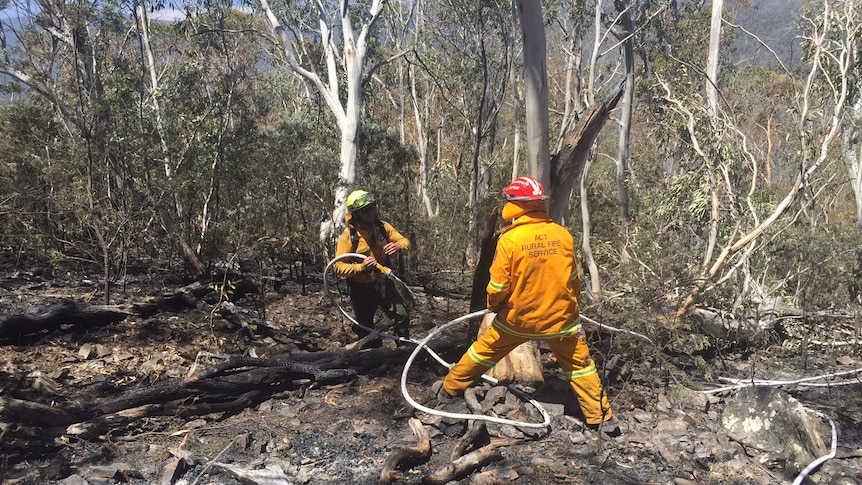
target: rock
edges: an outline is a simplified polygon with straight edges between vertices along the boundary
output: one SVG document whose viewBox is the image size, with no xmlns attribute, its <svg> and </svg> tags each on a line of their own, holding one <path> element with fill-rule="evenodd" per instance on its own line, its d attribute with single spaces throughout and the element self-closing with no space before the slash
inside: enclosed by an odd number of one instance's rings
<svg viewBox="0 0 862 485">
<path fill-rule="evenodd" d="M 88 485 L 88 482 L 82 477 L 76 474 L 68 477 L 59 482 L 62 485 Z"/>
<path fill-rule="evenodd" d="M 507 484 L 519 478 L 519 474 L 514 468 L 506 468 L 504 469 L 495 469 L 477 473 L 471 476 L 469 480 L 470 485 L 492 485 Z"/>
<path fill-rule="evenodd" d="M 137 469 L 126 463 L 121 462 L 105 466 L 94 466 L 88 469 L 87 477 L 88 481 L 93 480 L 114 480 L 122 482 L 126 482 L 131 478 L 143 478 L 143 474 Z"/>
<path fill-rule="evenodd" d="M 173 458 L 167 462 L 161 471 L 160 485 L 170 485 L 176 482 L 178 478 L 182 476 L 188 468 L 186 461 L 181 458 Z"/>
<path fill-rule="evenodd" d="M 543 402 L 538 403 L 545 411 L 550 418 L 557 418 L 563 416 L 565 412 L 565 406 L 566 405 L 562 404 Z M 528 415 L 531 417 L 539 418 L 539 414 L 532 405 L 528 405 L 527 409 L 528 411 Z"/>
<path fill-rule="evenodd" d="M 587 443 L 587 438 L 583 432 L 578 431 L 569 433 L 569 439 L 573 445 L 581 445 Z"/>
<path fill-rule="evenodd" d="M 684 478 L 677 477 L 675 478 L 674 479 L 674 485 L 697 485 L 697 482 L 692 481 Z"/>
<path fill-rule="evenodd" d="M 483 412 L 486 412 L 492 408 L 496 404 L 504 401 L 507 393 L 507 388 L 503 386 L 494 386 L 486 393 L 484 398 L 481 403 Z"/>
<path fill-rule="evenodd" d="M 758 462 L 765 466 L 771 470 L 781 470 L 785 469 L 786 465 L 786 458 L 783 454 L 777 453 L 764 453 L 757 457 Z"/>
<path fill-rule="evenodd" d="M 81 346 L 78 351 L 78 356 L 85 360 L 89 359 L 95 352 L 95 348 L 94 345 L 88 343 Z"/>
<path fill-rule="evenodd" d="M 818 457 L 827 454 L 826 446 L 817 431 L 817 422 L 808 415 L 801 404 L 786 393 L 777 389 L 762 387 L 745 387 L 738 392 L 736 398 L 729 401 L 722 415 L 722 424 L 731 438 L 748 446 L 771 453 L 784 455 L 789 465 L 794 465 L 795 470 L 800 470 Z M 778 462 L 772 456 L 767 460 L 773 465 Z"/>
<path fill-rule="evenodd" d="M 276 464 L 272 463 L 268 464 L 262 469 L 251 469 L 225 463 L 215 462 L 211 466 L 228 472 L 228 473 L 244 483 L 249 483 L 253 485 L 291 485 L 291 478 Z"/>
<path fill-rule="evenodd" d="M 651 423 L 655 421 L 655 417 L 653 414 L 642 409 L 637 409 L 625 413 L 630 416 L 638 423 Z"/>
<path fill-rule="evenodd" d="M 689 425 L 682 419 L 675 419 L 669 420 L 660 421 L 656 426 L 654 430 L 655 434 L 667 434 L 676 437 L 685 436 L 688 432 Z"/>
</svg>

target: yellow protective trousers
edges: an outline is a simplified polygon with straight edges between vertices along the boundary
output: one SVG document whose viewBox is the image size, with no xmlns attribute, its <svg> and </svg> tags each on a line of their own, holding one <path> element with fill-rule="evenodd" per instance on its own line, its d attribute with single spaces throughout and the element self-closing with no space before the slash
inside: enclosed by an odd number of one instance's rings
<svg viewBox="0 0 862 485">
<path fill-rule="evenodd" d="M 612 412 L 606 395 L 603 391 L 596 367 L 590 356 L 589 349 L 584 337 L 576 335 L 544 339 L 557 360 L 574 393 L 578 400 L 587 424 L 598 424 L 611 418 Z M 443 382 L 443 388 L 452 396 L 460 395 L 467 388 L 516 347 L 530 339 L 500 332 L 492 324 L 470 347 L 457 363 L 450 369 Z"/>
</svg>

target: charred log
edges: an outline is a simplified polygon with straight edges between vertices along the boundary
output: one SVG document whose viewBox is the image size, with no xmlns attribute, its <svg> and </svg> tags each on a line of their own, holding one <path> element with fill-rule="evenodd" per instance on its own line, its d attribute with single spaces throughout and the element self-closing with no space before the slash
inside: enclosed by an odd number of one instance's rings
<svg viewBox="0 0 862 485">
<path fill-rule="evenodd" d="M 0 316 L 0 341 L 18 339 L 22 337 L 58 330 L 67 325 L 86 328 L 110 325 L 122 321 L 130 315 L 146 318 L 161 312 L 178 312 L 198 306 L 202 300 L 216 303 L 220 300 L 219 293 L 209 284 L 199 281 L 173 291 L 145 301 L 128 304 L 112 305 L 85 305 L 70 299 L 63 299 L 43 309 L 36 311 Z M 225 315 L 230 322 L 242 326 L 248 326 L 240 319 L 231 321 L 240 310 L 232 312 L 225 310 Z M 274 328 L 262 321 L 253 321 L 256 327 Z M 234 285 L 246 289 L 248 285 L 238 284 Z M 226 304 L 231 309 L 231 304 Z"/>
<path fill-rule="evenodd" d="M 217 402 L 200 402 L 192 404 L 187 403 L 149 404 L 112 413 L 102 415 L 87 421 L 73 424 L 66 428 L 65 434 L 78 436 L 86 439 L 90 439 L 107 433 L 112 429 L 122 427 L 146 417 L 161 416 L 180 416 L 185 417 L 228 412 L 232 413 L 240 411 L 260 399 L 263 393 L 258 391 L 251 391 L 225 401 Z"/>
<path fill-rule="evenodd" d="M 3 421 L 14 423 L 34 423 L 46 426 L 63 426 L 80 421 L 84 417 L 80 411 L 65 409 L 40 403 L 22 400 L 6 397 L 0 397 L 0 415 Z"/>
<path fill-rule="evenodd" d="M 43 427 L 44 433 L 56 437 L 66 433 L 89 438 L 106 434 L 110 429 L 123 427 L 142 418 L 156 416 L 195 416 L 215 413 L 238 412 L 281 391 L 310 384 L 326 384 L 352 379 L 357 373 L 351 369 L 321 369 L 311 364 L 277 360 L 202 353 L 197 370 L 188 380 L 163 383 L 146 388 L 130 390 L 111 400 L 91 403 L 84 408 L 93 410 L 86 414 L 80 409 L 72 409 L 58 405 L 51 406 L 7 397 L 0 398 L 0 418 L 4 422 L 30 424 Z"/>
<path fill-rule="evenodd" d="M 65 299 L 39 312 L 16 314 L 0 317 L 0 340 L 15 339 L 25 336 L 58 329 L 63 325 L 88 326 L 103 326 L 121 321 L 128 316 L 128 312 L 115 306 L 83 306 L 76 302 L 69 299 Z"/>
</svg>

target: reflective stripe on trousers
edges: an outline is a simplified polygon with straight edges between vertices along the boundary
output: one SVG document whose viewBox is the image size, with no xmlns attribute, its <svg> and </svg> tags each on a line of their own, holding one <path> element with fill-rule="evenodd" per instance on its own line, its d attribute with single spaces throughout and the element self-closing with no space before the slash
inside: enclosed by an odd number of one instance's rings
<svg viewBox="0 0 862 485">
<path fill-rule="evenodd" d="M 583 337 L 571 336 L 560 338 L 543 339 L 552 351 L 578 400 L 587 424 L 596 424 L 613 417 L 607 397 L 603 391 L 596 367 L 590 356 L 588 345 Z M 516 347 L 530 339 L 499 332 L 492 324 L 470 347 L 456 364 L 451 369 L 444 380 L 443 387 L 450 395 L 459 395 L 498 362 Z"/>
</svg>

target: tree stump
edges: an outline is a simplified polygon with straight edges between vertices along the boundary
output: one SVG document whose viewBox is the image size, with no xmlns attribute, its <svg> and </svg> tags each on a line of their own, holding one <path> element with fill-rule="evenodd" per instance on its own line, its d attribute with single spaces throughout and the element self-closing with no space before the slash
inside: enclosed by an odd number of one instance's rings
<svg viewBox="0 0 862 485">
<path fill-rule="evenodd" d="M 534 386 L 544 382 L 543 372 L 537 342 L 529 341 L 517 347 L 491 369 L 487 374 L 502 382 Z M 489 313 L 484 316 L 477 336 L 481 336 L 491 324 L 497 313 Z"/>
</svg>

